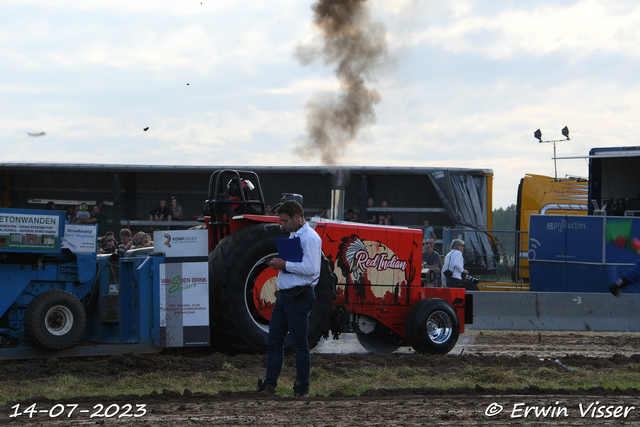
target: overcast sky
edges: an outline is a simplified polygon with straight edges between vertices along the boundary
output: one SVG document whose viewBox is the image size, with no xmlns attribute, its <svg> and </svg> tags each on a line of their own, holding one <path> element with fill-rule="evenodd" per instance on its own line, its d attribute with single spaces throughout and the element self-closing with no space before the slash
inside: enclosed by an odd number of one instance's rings
<svg viewBox="0 0 640 427">
<path fill-rule="evenodd" d="M 0 17 L 0 135 L 3 162 L 216 165 L 322 165 L 321 157 L 309 150 L 303 159 L 298 154 L 307 135 L 306 120 L 310 100 L 340 96 L 341 87 L 335 75 L 336 65 L 320 60 L 303 65 L 295 54 L 300 46 L 315 47 L 322 39 L 313 23 L 312 0 L 204 0 L 200 1 L 120 0 L 81 2 L 74 0 L 3 1 Z M 545 139 L 562 139 L 561 128 L 569 126 L 572 140 L 557 143 L 558 157 L 588 154 L 591 147 L 637 145 L 640 123 L 640 2 L 630 0 L 468 1 L 368 0 L 372 24 L 385 29 L 386 53 L 364 76 L 367 88 L 377 91 L 380 101 L 374 106 L 375 120 L 360 128 L 352 142 L 341 141 L 335 160 L 342 165 L 487 168 L 494 171 L 494 209 L 516 203 L 517 184 L 526 172 L 554 176 L 553 144 L 539 144 L 532 133 L 541 127 Z M 558 176 L 588 174 L 585 160 L 558 160 Z M 46 136 L 32 137 L 26 133 L 46 132 Z"/>
</svg>

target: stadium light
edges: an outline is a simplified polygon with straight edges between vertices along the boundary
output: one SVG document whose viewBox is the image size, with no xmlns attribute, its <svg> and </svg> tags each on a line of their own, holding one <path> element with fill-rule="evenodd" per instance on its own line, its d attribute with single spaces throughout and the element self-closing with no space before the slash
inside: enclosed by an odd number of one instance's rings
<svg viewBox="0 0 640 427">
<path fill-rule="evenodd" d="M 562 130 L 562 135 L 567 139 L 556 140 L 552 140 L 542 141 L 542 133 L 540 129 L 539 129 L 534 132 L 534 137 L 539 140 L 539 143 L 548 143 L 552 142 L 554 149 L 554 162 L 555 176 L 554 178 L 557 182 L 557 175 L 556 152 L 556 142 L 570 140 L 569 134 L 569 130 L 566 125 Z"/>
</svg>

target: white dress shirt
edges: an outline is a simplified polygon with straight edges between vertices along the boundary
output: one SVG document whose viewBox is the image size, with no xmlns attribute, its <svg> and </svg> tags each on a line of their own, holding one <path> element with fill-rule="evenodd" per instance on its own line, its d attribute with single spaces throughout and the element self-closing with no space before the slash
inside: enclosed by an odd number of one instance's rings
<svg viewBox="0 0 640 427">
<path fill-rule="evenodd" d="M 446 279 L 444 275 L 445 271 L 449 270 L 453 273 L 452 277 L 457 279 L 462 280 L 462 273 L 464 269 L 464 265 L 463 254 L 458 249 L 451 250 L 446 256 L 444 264 L 442 268 L 442 274 L 441 276 L 443 283 L 446 283 Z"/>
<path fill-rule="evenodd" d="M 321 249 L 322 241 L 319 235 L 307 223 L 297 231 L 290 234 L 290 238 L 299 237 L 301 243 L 303 254 L 303 258 L 301 262 L 296 262 L 286 261 L 285 268 L 288 274 L 281 270 L 278 276 L 278 289 L 290 289 L 297 286 L 304 286 L 308 284 L 315 286 L 320 273 L 321 259 Z"/>
</svg>

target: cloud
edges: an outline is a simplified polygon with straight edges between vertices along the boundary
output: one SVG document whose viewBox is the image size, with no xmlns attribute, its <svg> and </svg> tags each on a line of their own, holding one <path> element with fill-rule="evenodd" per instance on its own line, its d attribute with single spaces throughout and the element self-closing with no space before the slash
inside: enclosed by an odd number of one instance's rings
<svg viewBox="0 0 640 427">
<path fill-rule="evenodd" d="M 436 46 L 452 53 L 478 55 L 495 60 L 531 55 L 541 56 L 557 53 L 569 54 L 575 60 L 600 53 L 613 53 L 624 56 L 636 57 L 640 55 L 640 5 L 634 2 L 583 0 L 566 4 L 548 4 L 544 2 L 531 2 L 519 3 L 516 8 L 513 3 L 499 2 L 497 7 L 485 9 L 483 2 L 472 2 L 461 0 L 450 2 L 447 22 L 428 25 L 424 30 L 412 31 L 411 43 Z"/>
<path fill-rule="evenodd" d="M 314 93 L 338 91 L 332 67 L 320 62 L 303 68 L 294 57 L 296 45 L 313 41 L 311 2 L 295 0 L 259 0 L 174 2 L 124 1 L 79 3 L 71 0 L 3 2 L 4 25 L 0 27 L 0 96 L 0 141 L 13 149 L 4 151 L 3 162 L 50 162 L 218 165 L 317 165 L 318 159 L 301 160 L 295 156 L 295 142 L 305 130 L 305 103 Z M 569 126 L 572 141 L 557 143 L 558 156 L 585 155 L 591 147 L 637 145 L 640 87 L 636 77 L 639 71 L 640 6 L 636 1 L 538 0 L 527 2 L 499 1 L 369 0 L 373 20 L 386 26 L 389 51 L 395 66 L 383 69 L 371 86 L 381 94 L 375 108 L 376 124 L 367 128 L 339 155 L 338 162 L 344 165 L 489 168 L 494 170 L 494 208 L 515 203 L 517 184 L 524 173 L 553 174 L 553 146 L 536 142 L 532 132 L 540 127 L 548 139 L 561 139 L 560 128 Z M 558 174 L 586 174 L 585 162 L 558 161 Z M 28 139 L 26 131 L 46 131 L 46 138 Z"/>
</svg>

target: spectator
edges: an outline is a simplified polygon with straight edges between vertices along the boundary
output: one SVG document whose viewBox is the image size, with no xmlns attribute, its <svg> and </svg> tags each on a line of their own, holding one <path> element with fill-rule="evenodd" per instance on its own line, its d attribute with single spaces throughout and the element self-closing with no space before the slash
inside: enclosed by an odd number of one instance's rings
<svg viewBox="0 0 640 427">
<path fill-rule="evenodd" d="M 149 220 L 152 221 L 171 221 L 171 211 L 167 205 L 165 199 L 160 199 L 159 203 L 155 208 L 150 211 L 150 215 Z M 152 229 L 153 232 L 153 226 Z"/>
<path fill-rule="evenodd" d="M 105 213 L 104 208 L 104 204 L 102 200 L 97 200 L 95 204 L 99 206 L 101 212 L 104 213 Z"/>
<path fill-rule="evenodd" d="M 317 215 L 318 217 L 326 219 L 327 217 L 327 209 L 325 207 L 321 207 L 319 210 Z"/>
<path fill-rule="evenodd" d="M 442 275 L 441 280 L 447 287 L 456 288 L 464 287 L 463 276 L 468 274 L 468 271 L 464 269 L 464 259 L 463 254 L 465 243 L 462 239 L 455 239 L 451 242 L 450 251 L 446 256 L 442 269 Z"/>
<path fill-rule="evenodd" d="M 93 217 L 90 217 L 88 220 L 84 221 L 85 223 L 96 224 L 98 227 L 98 236 L 105 236 L 109 232 L 107 219 L 105 214 L 100 211 L 100 208 L 97 204 L 93 206 Z"/>
<path fill-rule="evenodd" d="M 348 221 L 353 221 L 353 217 L 355 213 L 356 212 L 352 209 L 348 209 L 346 212 L 346 216 L 345 220 Z"/>
<path fill-rule="evenodd" d="M 359 214 L 354 212 L 352 219 L 353 222 L 358 222 L 356 223 L 360 222 Z"/>
<path fill-rule="evenodd" d="M 92 218 L 91 217 L 90 213 L 89 213 L 87 204 L 83 202 L 80 206 L 78 211 L 76 212 L 75 223 L 88 223 L 88 220 Z"/>
<path fill-rule="evenodd" d="M 66 209 L 66 220 L 65 218 L 66 223 L 73 223 L 75 220 L 76 214 L 76 210 L 77 206 L 73 207 L 70 207 Z"/>
<path fill-rule="evenodd" d="M 379 224 L 384 225 L 393 225 L 396 223 L 395 222 L 391 216 L 391 214 L 387 212 L 383 212 L 379 214 Z M 386 199 L 383 199 L 382 202 L 381 207 L 386 208 L 388 207 L 388 203 Z"/>
<path fill-rule="evenodd" d="M 103 253 L 105 253 L 112 254 L 116 252 L 117 248 L 117 243 L 114 237 L 107 237 L 106 240 L 106 244 L 104 248 L 103 249 Z"/>
<path fill-rule="evenodd" d="M 106 237 L 104 236 L 98 238 L 97 249 L 98 247 L 99 251 L 98 253 L 104 253 L 104 249 L 106 246 Z"/>
<path fill-rule="evenodd" d="M 150 236 L 146 233 L 142 231 L 136 233 L 132 240 L 135 248 L 153 247 L 153 243 L 151 240 Z"/>
<path fill-rule="evenodd" d="M 147 239 L 145 233 L 141 231 L 137 233 L 131 238 L 131 232 L 127 229 L 122 229 L 126 231 L 123 240 L 124 251 L 127 251 L 131 249 L 135 249 L 145 247 Z M 124 242 L 126 239 L 127 243 L 125 245 Z M 128 231 L 129 236 L 126 235 Z"/>
<path fill-rule="evenodd" d="M 434 250 L 434 243 L 432 239 L 426 240 L 423 245 L 422 262 L 422 268 L 431 268 L 435 270 L 437 274 L 438 278 L 437 282 L 440 283 L 439 277 L 441 273 L 441 258 L 439 253 Z"/>
<path fill-rule="evenodd" d="M 433 239 L 434 241 L 436 240 L 436 236 L 434 230 L 434 228 L 430 225 L 430 221 L 429 219 L 425 219 L 423 225 L 423 242 L 427 241 L 429 239 Z"/>
<path fill-rule="evenodd" d="M 171 196 L 171 204 L 170 208 L 171 212 L 171 219 L 175 221 L 182 221 L 183 219 L 183 210 L 181 206 L 179 205 L 175 196 Z"/>
<path fill-rule="evenodd" d="M 55 202 L 51 201 L 48 201 L 46 205 L 45 210 L 56 210 L 56 207 Z"/>
<path fill-rule="evenodd" d="M 124 229 L 121 229 L 119 235 L 120 239 L 120 243 L 125 246 L 129 245 L 129 243 L 132 239 L 131 240 L 132 235 L 130 230 L 126 228 L 122 228 Z"/>
<path fill-rule="evenodd" d="M 372 197 L 367 199 L 367 218 L 365 222 L 370 224 L 374 224 L 378 223 L 378 213 L 373 210 L 374 204 L 374 200 Z"/>
</svg>

